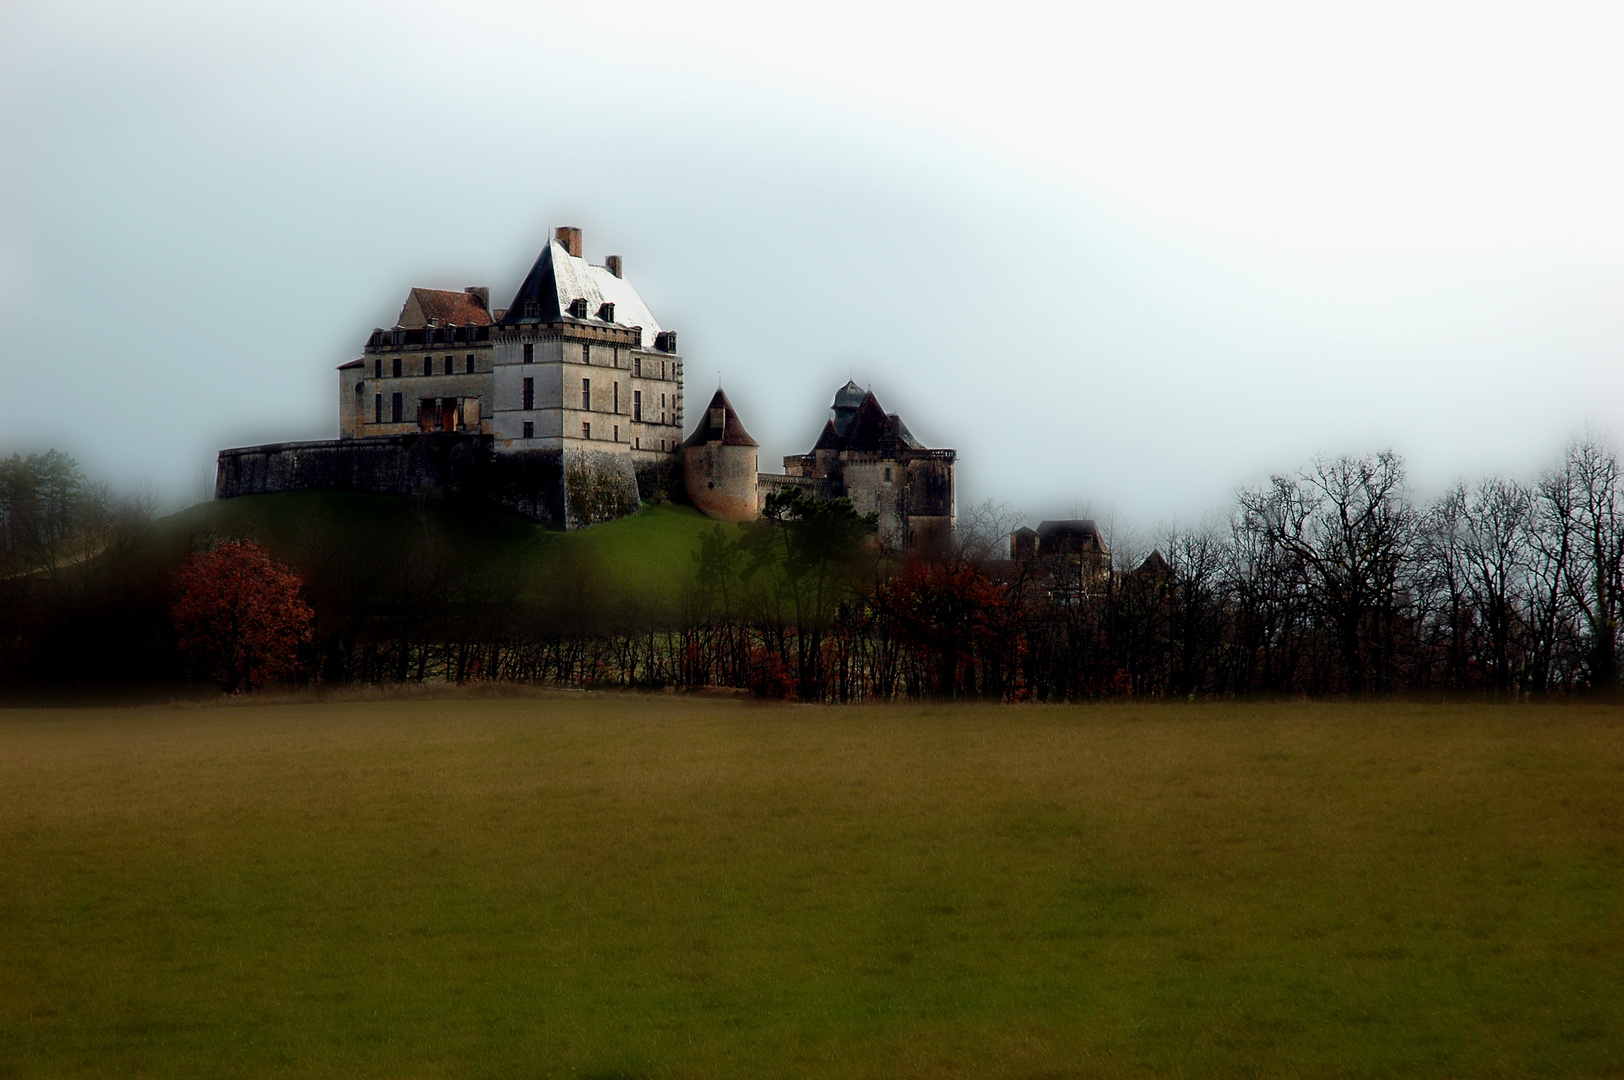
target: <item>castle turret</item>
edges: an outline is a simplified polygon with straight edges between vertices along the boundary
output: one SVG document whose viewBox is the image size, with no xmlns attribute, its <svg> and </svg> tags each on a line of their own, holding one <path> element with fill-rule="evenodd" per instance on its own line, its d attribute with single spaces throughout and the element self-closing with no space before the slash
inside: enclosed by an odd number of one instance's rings
<svg viewBox="0 0 1624 1080">
<path fill-rule="evenodd" d="M 724 392 L 719 388 L 706 409 L 701 413 L 697 428 L 682 445 L 686 492 L 696 507 L 712 518 L 736 522 L 757 517 L 757 444 L 744 428 Z"/>
</svg>

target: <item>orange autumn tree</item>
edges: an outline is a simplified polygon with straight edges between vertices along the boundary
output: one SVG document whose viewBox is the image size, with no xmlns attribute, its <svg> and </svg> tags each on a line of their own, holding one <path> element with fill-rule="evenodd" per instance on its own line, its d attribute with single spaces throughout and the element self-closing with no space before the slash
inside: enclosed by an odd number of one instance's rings
<svg viewBox="0 0 1624 1080">
<path fill-rule="evenodd" d="M 251 540 L 225 542 L 213 551 L 192 556 L 177 574 L 175 594 L 171 609 L 180 655 L 196 675 L 215 679 L 226 693 L 244 692 L 297 673 L 299 647 L 310 640 L 314 612 L 301 596 L 302 581 L 292 569 L 276 561 Z"/>
</svg>

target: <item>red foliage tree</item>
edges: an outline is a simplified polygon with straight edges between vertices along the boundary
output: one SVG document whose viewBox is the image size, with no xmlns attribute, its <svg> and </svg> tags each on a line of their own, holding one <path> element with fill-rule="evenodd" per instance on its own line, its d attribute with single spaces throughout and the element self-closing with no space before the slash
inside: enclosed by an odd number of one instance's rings
<svg viewBox="0 0 1624 1080">
<path fill-rule="evenodd" d="M 171 611 L 181 655 L 196 674 L 216 679 L 225 692 L 236 694 L 297 673 L 299 647 L 311 638 L 313 611 L 301 596 L 302 581 L 292 569 L 276 561 L 251 540 L 229 541 L 212 551 L 192 556 L 178 573 Z"/>
</svg>

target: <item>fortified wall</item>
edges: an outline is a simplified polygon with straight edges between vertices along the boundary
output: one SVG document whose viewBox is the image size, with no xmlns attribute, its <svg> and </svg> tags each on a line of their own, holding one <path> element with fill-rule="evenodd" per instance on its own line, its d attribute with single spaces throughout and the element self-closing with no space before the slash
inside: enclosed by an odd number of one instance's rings
<svg viewBox="0 0 1624 1080">
<path fill-rule="evenodd" d="M 587 451 L 538 450 L 496 453 L 492 435 L 435 432 L 331 441 L 281 443 L 224 450 L 219 454 L 215 498 L 300 491 L 344 491 L 405 496 L 444 495 L 494 504 L 546 525 L 570 529 L 581 528 L 638 512 L 640 496 L 652 496 L 655 491 L 640 492 L 638 475 L 627 456 Z M 667 482 L 657 469 L 646 469 L 642 480 L 650 488 Z"/>
</svg>

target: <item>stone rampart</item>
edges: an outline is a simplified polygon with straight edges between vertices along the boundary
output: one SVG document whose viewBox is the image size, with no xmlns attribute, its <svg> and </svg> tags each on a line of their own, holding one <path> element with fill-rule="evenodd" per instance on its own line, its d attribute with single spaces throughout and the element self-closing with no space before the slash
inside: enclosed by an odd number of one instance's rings
<svg viewBox="0 0 1624 1080">
<path fill-rule="evenodd" d="M 218 456 L 216 499 L 295 491 L 349 491 L 402 496 L 435 495 L 466 498 L 499 506 L 545 524 L 572 529 L 639 512 L 638 479 L 626 456 L 589 453 L 565 455 L 556 449 L 495 454 L 492 436 L 467 433 L 426 433 L 324 441 L 282 443 L 222 450 Z"/>
</svg>

